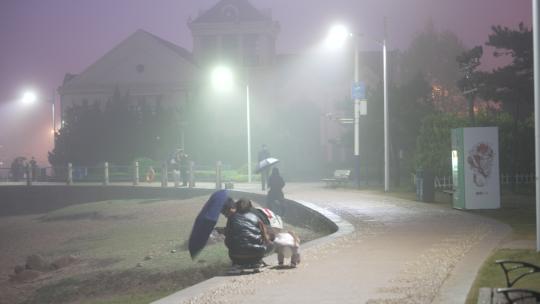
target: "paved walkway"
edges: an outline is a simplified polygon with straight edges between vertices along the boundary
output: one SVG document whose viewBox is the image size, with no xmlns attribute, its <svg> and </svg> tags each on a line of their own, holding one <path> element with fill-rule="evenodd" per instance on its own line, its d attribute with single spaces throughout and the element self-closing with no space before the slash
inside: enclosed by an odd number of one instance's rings
<svg viewBox="0 0 540 304">
<path fill-rule="evenodd" d="M 477 271 L 486 257 L 510 231 L 509 227 L 498 222 L 445 206 L 407 201 L 364 191 L 324 188 L 319 184 L 288 184 L 285 189 L 286 196 L 294 200 L 310 202 L 314 207 L 329 212 L 340 225 L 340 232 L 302 246 L 302 262 L 297 269 L 289 270 L 270 269 L 259 274 L 233 277 L 217 277 L 174 294 L 154 303 L 165 304 L 190 303 L 369 303 L 464 303 Z M 237 190 L 261 193 L 256 185 L 236 185 Z M 275 257 L 271 256 L 269 262 L 276 265 Z"/>
</svg>

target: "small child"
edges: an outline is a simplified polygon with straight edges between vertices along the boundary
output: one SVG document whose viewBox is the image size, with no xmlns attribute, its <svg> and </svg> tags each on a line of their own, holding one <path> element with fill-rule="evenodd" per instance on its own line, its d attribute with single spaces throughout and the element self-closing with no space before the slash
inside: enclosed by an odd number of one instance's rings
<svg viewBox="0 0 540 304">
<path fill-rule="evenodd" d="M 278 257 L 278 263 L 281 268 L 283 266 L 285 257 L 290 257 L 290 267 L 295 268 L 300 262 L 300 255 L 299 250 L 300 244 L 300 240 L 294 232 L 290 231 L 284 231 L 280 232 L 277 232 L 273 241 Z"/>
<path fill-rule="evenodd" d="M 278 263 L 281 268 L 283 266 L 285 257 L 290 258 L 290 266 L 294 268 L 300 263 L 300 255 L 299 250 L 300 244 L 300 240 L 294 232 L 290 231 L 286 231 L 279 229 L 283 227 L 280 219 L 275 215 L 272 216 L 279 220 L 279 228 L 276 227 L 271 227 L 270 222 L 266 225 L 261 225 L 261 229 L 265 238 L 273 243 L 276 252 L 278 256 Z M 236 210 L 240 213 L 245 213 L 249 211 L 260 211 L 253 208 L 251 201 L 247 199 L 241 199 L 236 202 Z M 262 213 L 264 216 L 268 216 L 263 209 Z M 257 212 L 258 216 L 261 216 L 261 212 Z"/>
</svg>

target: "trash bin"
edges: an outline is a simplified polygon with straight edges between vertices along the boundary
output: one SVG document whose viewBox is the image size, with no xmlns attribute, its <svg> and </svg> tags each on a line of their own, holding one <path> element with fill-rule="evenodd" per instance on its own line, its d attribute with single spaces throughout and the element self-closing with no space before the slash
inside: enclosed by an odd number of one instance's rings
<svg viewBox="0 0 540 304">
<path fill-rule="evenodd" d="M 433 202 L 435 194 L 434 183 L 434 177 L 433 173 L 429 170 L 425 169 L 418 169 L 416 172 L 416 197 L 417 201 L 428 202 Z"/>
</svg>

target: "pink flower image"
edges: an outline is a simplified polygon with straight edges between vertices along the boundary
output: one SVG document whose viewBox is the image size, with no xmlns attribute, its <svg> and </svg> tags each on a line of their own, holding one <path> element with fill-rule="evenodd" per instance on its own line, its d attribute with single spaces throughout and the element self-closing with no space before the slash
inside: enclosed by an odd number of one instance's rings
<svg viewBox="0 0 540 304">
<path fill-rule="evenodd" d="M 486 179 L 490 176 L 493 165 L 494 152 L 490 144 L 481 142 L 468 152 L 467 162 L 470 168 L 473 172 L 473 181 L 477 187 L 481 187 L 485 186 Z"/>
</svg>

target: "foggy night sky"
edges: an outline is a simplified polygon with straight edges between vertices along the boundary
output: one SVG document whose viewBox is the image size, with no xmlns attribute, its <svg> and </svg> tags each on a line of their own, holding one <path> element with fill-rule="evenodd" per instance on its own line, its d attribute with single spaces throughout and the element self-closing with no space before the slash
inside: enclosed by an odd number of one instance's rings
<svg viewBox="0 0 540 304">
<path fill-rule="evenodd" d="M 23 155 L 29 157 L 34 155 L 42 165 L 48 165 L 46 153 L 52 146 L 50 103 L 45 101 L 61 83 L 66 72 L 79 73 L 136 30 L 143 29 L 191 51 L 192 45 L 191 36 L 186 24 L 189 16 L 196 17 L 199 10 L 208 9 L 219 0 L 0 0 L 0 160 L 5 162 L 4 166 L 9 166 L 12 156 Z M 415 33 L 422 31 L 430 19 L 438 30 L 449 30 L 455 33 L 468 48 L 485 43 L 493 25 L 504 25 L 515 29 L 521 20 L 530 27 L 532 17 L 531 0 L 293 0 L 250 0 L 259 9 L 271 8 L 274 20 L 280 23 L 281 29 L 277 42 L 277 53 L 288 53 L 301 52 L 322 40 L 329 26 L 337 21 L 342 21 L 355 30 L 376 38 L 383 37 L 383 15 L 388 17 L 388 49 L 406 49 Z M 41 96 L 40 104 L 31 109 L 16 109 L 14 102 L 25 88 L 34 88 Z"/>
</svg>

